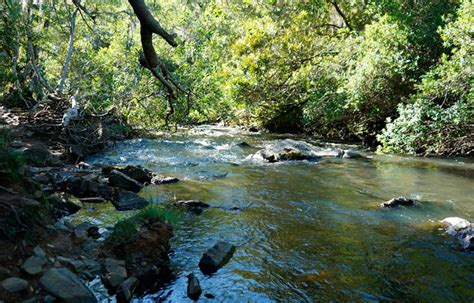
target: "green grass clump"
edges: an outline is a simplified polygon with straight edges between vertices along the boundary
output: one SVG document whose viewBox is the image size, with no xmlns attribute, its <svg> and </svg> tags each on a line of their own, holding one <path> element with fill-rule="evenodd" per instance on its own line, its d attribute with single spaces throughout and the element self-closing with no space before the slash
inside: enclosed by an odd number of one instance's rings
<svg viewBox="0 0 474 303">
<path fill-rule="evenodd" d="M 172 225 L 176 225 L 179 220 L 179 215 L 175 211 L 156 205 L 150 205 L 128 218 L 118 221 L 114 226 L 113 232 L 111 237 L 116 241 L 122 241 L 131 239 L 138 231 L 141 225 L 149 221 L 158 220 L 168 223 Z"/>
<path fill-rule="evenodd" d="M 175 226 L 179 219 L 179 214 L 173 210 L 156 205 L 151 205 L 141 210 L 135 215 L 138 220 L 143 221 L 148 221 L 158 219 Z"/>
</svg>

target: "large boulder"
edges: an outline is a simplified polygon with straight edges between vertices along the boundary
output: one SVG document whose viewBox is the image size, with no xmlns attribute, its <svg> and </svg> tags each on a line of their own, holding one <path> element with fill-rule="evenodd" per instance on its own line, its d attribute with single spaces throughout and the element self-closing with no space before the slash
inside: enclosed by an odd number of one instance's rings
<svg viewBox="0 0 474 303">
<path fill-rule="evenodd" d="M 452 236 L 457 237 L 461 244 L 463 250 L 472 251 L 474 250 L 474 226 L 472 223 L 465 219 L 457 217 L 448 217 L 441 221 L 446 227 L 446 233 Z"/>
<path fill-rule="evenodd" d="M 323 157 L 342 157 L 344 152 L 342 150 L 335 148 L 323 148 L 315 146 L 306 142 L 290 139 L 285 139 L 269 145 L 263 149 L 258 151 L 254 155 L 250 155 L 247 159 L 253 161 L 262 162 L 269 162 L 271 163 L 283 161 L 294 161 L 301 160 L 316 161 Z"/>
<path fill-rule="evenodd" d="M 120 190 L 121 191 L 117 191 L 112 200 L 112 202 L 116 209 L 120 211 L 125 211 L 130 210 L 141 209 L 147 206 L 149 203 L 147 200 L 139 196 L 135 193 L 130 191 Z"/>
<path fill-rule="evenodd" d="M 78 277 L 69 270 L 65 268 L 53 268 L 49 270 L 40 278 L 39 283 L 42 288 L 61 300 L 62 302 L 75 303 L 94 303 L 98 302 L 92 292 L 80 281 Z"/>
<path fill-rule="evenodd" d="M 199 267 L 204 274 L 211 274 L 218 271 L 222 267 L 231 259 L 236 249 L 234 245 L 225 242 L 219 241 L 211 248 L 205 253 L 203 255 L 199 263 Z"/>
<path fill-rule="evenodd" d="M 131 178 L 125 174 L 117 170 L 113 170 L 110 172 L 109 179 L 109 184 L 112 186 L 118 187 L 126 190 L 134 192 L 138 192 L 143 188 L 143 184 L 134 179 Z"/>
</svg>

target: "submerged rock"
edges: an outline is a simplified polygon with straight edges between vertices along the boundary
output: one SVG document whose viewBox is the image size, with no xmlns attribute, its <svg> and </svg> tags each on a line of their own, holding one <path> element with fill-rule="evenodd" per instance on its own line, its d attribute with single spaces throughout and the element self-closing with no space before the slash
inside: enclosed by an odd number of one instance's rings
<svg viewBox="0 0 474 303">
<path fill-rule="evenodd" d="M 318 147 L 303 141 L 299 141 L 290 139 L 286 139 L 267 146 L 253 155 L 247 157 L 248 160 L 257 161 L 264 161 L 272 163 L 283 161 L 292 161 L 303 160 L 316 161 L 323 157 L 342 157 L 343 153 L 342 149 L 332 148 L 324 148 Z"/>
<path fill-rule="evenodd" d="M 227 263 L 232 257 L 236 249 L 234 245 L 225 242 L 219 241 L 211 248 L 205 253 L 203 255 L 199 263 L 199 267 L 204 274 L 211 274 L 217 271 Z"/>
<path fill-rule="evenodd" d="M 39 283 L 42 288 L 58 298 L 63 302 L 74 303 L 94 303 L 98 302 L 92 292 L 80 281 L 78 277 L 69 270 L 65 268 L 53 268 L 49 270 L 40 278 Z"/>
<path fill-rule="evenodd" d="M 210 205 L 198 200 L 180 200 L 178 201 L 174 201 L 170 204 L 180 207 L 184 208 L 189 211 L 193 213 L 198 215 L 200 214 L 206 209 L 210 207 Z"/>
<path fill-rule="evenodd" d="M 251 146 L 250 144 L 244 141 L 241 142 L 235 145 L 241 148 L 250 148 Z"/>
<path fill-rule="evenodd" d="M 137 195 L 136 193 L 122 190 L 117 192 L 112 200 L 112 202 L 116 209 L 120 211 L 125 211 L 130 210 L 141 209 L 147 206 L 149 203 L 147 200 Z"/>
<path fill-rule="evenodd" d="M 125 174 L 117 170 L 112 170 L 109 177 L 109 184 L 112 186 L 118 187 L 126 190 L 134 192 L 138 192 L 143 188 L 143 184 L 131 178 Z"/>
<path fill-rule="evenodd" d="M 380 204 L 380 207 L 387 208 L 391 208 L 401 206 L 410 206 L 414 205 L 415 202 L 412 200 L 405 197 L 396 197 L 398 198 L 393 198 Z"/>
<path fill-rule="evenodd" d="M 198 278 L 193 274 L 195 273 L 192 273 L 188 275 L 187 296 L 193 300 L 198 300 L 202 292 L 202 291 Z"/>
<path fill-rule="evenodd" d="M 474 251 L 474 226 L 472 223 L 465 219 L 457 217 L 449 217 L 444 219 L 440 222 L 447 226 L 446 233 L 452 236 L 457 237 L 461 244 L 463 250 Z"/>
<path fill-rule="evenodd" d="M 0 284 L 4 290 L 8 292 L 13 293 L 19 292 L 25 290 L 28 286 L 28 281 L 25 280 L 20 278 L 14 277 L 13 277 L 3 280 Z"/>
</svg>

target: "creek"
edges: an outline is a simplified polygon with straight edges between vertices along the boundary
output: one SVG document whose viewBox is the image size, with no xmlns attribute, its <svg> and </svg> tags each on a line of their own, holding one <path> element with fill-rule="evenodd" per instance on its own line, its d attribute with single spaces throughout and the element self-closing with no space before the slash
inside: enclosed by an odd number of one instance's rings
<svg viewBox="0 0 474 303">
<path fill-rule="evenodd" d="M 135 300 L 138 302 L 192 302 L 186 295 L 187 275 L 192 271 L 198 276 L 204 294 L 213 294 L 214 300 L 201 296 L 201 302 L 402 302 L 472 302 L 474 298 L 474 260 L 472 254 L 460 250 L 457 239 L 448 235 L 434 223 L 446 217 L 457 216 L 474 221 L 474 163 L 464 159 L 438 159 L 405 157 L 367 153 L 365 159 L 326 158 L 316 162 L 292 161 L 269 164 L 245 161 L 247 156 L 275 141 L 289 136 L 253 133 L 231 128 L 205 126 L 160 139 L 137 139 L 120 143 L 112 150 L 107 150 L 88 159 L 90 163 L 126 165 L 141 165 L 161 174 L 175 176 L 181 179 L 178 183 L 147 187 L 139 194 L 157 204 L 176 199 L 197 199 L 212 205 L 200 216 L 184 213 L 176 227 L 172 244 L 172 267 L 176 277 L 160 291 Z M 202 254 L 219 239 L 237 245 L 237 251 L 227 265 L 211 276 L 202 275 L 197 265 Z M 133 212 L 117 212 L 110 203 L 86 208 L 73 218 L 79 222 L 87 220 L 106 228 Z M 398 195 L 416 199 L 415 206 L 381 210 L 380 203 Z M 92 288 L 103 302 L 109 302 L 101 286 L 92 284 Z M 291 137 L 319 145 L 323 143 L 304 138 Z M 335 145 L 344 148 L 357 148 L 357 146 Z M 245 141 L 250 147 L 240 146 Z"/>
</svg>

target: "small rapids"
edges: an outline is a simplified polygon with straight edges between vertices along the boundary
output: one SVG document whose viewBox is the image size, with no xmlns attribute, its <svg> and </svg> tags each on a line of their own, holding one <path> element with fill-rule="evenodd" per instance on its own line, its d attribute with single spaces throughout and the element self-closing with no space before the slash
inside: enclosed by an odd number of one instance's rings
<svg viewBox="0 0 474 303">
<path fill-rule="evenodd" d="M 474 298 L 474 256 L 460 250 L 456 239 L 447 235 L 434 223 L 446 217 L 455 216 L 474 221 L 474 164 L 464 160 L 422 159 L 366 153 L 367 157 L 354 159 L 324 158 L 317 162 L 293 161 L 269 164 L 251 162 L 245 159 L 270 143 L 288 137 L 247 132 L 231 128 L 205 126 L 160 139 L 138 139 L 120 143 L 115 148 L 89 158 L 90 163 L 142 165 L 160 174 L 179 177 L 179 183 L 146 187 L 140 194 L 154 203 L 162 203 L 174 199 L 199 199 L 212 206 L 201 215 L 184 214 L 176 229 L 172 244 L 172 266 L 176 278 L 160 291 L 134 300 L 138 302 L 193 302 L 186 297 L 187 275 L 193 271 L 199 278 L 203 292 L 199 302 L 472 302 Z M 228 264 L 213 275 L 204 276 L 197 266 L 201 255 L 219 239 L 237 245 L 237 251 Z M 82 210 L 74 220 L 91 220 L 105 229 L 127 214 L 117 212 L 108 204 Z M 381 210 L 378 206 L 381 202 L 397 196 L 406 196 L 420 201 L 415 206 Z M 99 283 L 93 283 L 92 287 L 102 302 L 110 302 Z M 356 149 L 356 146 L 326 144 L 308 139 L 291 137 L 317 145 Z M 211 294 L 214 298 L 207 298 L 203 294 Z"/>
</svg>

